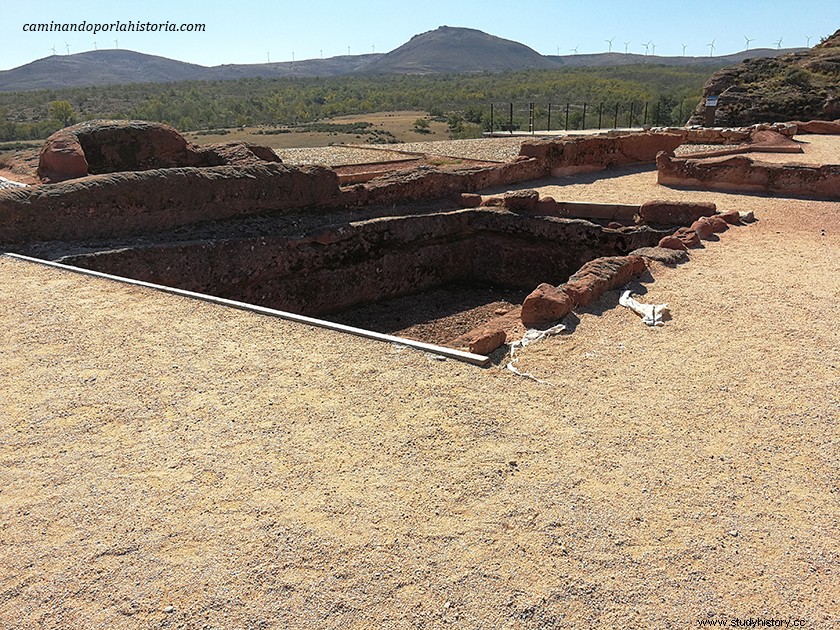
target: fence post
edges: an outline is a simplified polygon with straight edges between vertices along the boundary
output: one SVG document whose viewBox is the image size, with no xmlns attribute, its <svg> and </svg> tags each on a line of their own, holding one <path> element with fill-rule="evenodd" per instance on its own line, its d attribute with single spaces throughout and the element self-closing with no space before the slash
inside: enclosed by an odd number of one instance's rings
<svg viewBox="0 0 840 630">
<path fill-rule="evenodd" d="M 568 131 L 569 109 L 570 105 L 567 101 L 567 103 L 565 111 L 565 125 L 564 130 Z"/>
<path fill-rule="evenodd" d="M 512 136 L 513 130 L 513 104 L 511 101 L 510 105 L 509 116 L 509 132 Z"/>
<path fill-rule="evenodd" d="M 549 101 L 548 106 L 548 114 L 547 127 L 546 131 L 550 131 L 551 121 L 551 104 Z"/>
<path fill-rule="evenodd" d="M 533 135 L 535 131 L 535 106 L 534 102 L 529 102 L 529 132 Z"/>
<path fill-rule="evenodd" d="M 632 129 L 633 123 L 632 125 L 633 122 L 634 104 L 631 100 L 629 114 L 629 120 L 628 127 Z"/>
<path fill-rule="evenodd" d="M 679 126 L 683 126 L 685 123 L 683 117 L 683 102 L 682 98 L 680 102 L 679 115 Z"/>
<path fill-rule="evenodd" d="M 619 105 L 617 101 L 615 108 L 615 113 L 614 124 L 613 129 L 617 129 L 618 125 Z"/>
<path fill-rule="evenodd" d="M 599 131 L 601 129 L 602 119 L 602 111 L 603 103 L 599 103 L 598 116 L 598 127 Z"/>
<path fill-rule="evenodd" d="M 644 111 L 643 125 L 646 125 L 648 121 L 648 103 L 646 100 L 645 104 Z"/>
<path fill-rule="evenodd" d="M 491 101 L 490 116 L 490 132 L 491 138 L 494 134 L 494 105 Z"/>
<path fill-rule="evenodd" d="M 585 130 L 587 103 L 584 103 L 583 108 L 582 123 L 581 130 Z"/>
</svg>

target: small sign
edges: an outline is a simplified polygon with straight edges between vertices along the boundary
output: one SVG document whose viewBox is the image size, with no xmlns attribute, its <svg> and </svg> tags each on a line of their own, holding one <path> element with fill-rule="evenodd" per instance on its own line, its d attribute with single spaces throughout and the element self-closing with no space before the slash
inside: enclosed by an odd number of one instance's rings
<svg viewBox="0 0 840 630">
<path fill-rule="evenodd" d="M 705 105 L 708 107 L 715 107 L 719 104 L 718 103 L 719 96 L 715 95 L 711 96 L 706 97 Z"/>
</svg>

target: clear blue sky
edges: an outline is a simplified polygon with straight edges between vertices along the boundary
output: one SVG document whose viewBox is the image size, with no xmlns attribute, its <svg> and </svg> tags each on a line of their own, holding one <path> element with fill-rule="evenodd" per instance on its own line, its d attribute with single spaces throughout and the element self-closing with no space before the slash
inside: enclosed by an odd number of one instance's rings
<svg viewBox="0 0 840 630">
<path fill-rule="evenodd" d="M 811 35 L 811 45 L 840 28 L 840 2 L 836 0 L 698 0 L 686 1 L 542 0 L 520 3 L 510 0 L 450 1 L 426 0 L 422 2 L 307 0 L 293 2 L 250 0 L 212 2 L 148 0 L 125 3 L 97 0 L 8 0 L 0 21 L 0 69 L 9 69 L 50 55 L 54 46 L 58 54 L 81 52 L 97 48 L 113 48 L 118 38 L 119 47 L 199 64 L 252 63 L 286 61 L 348 54 L 391 51 L 412 36 L 444 25 L 474 28 L 527 45 L 544 54 L 568 54 L 576 47 L 581 54 L 607 51 L 607 39 L 613 38 L 613 51 L 623 51 L 627 41 L 629 52 L 644 53 L 643 43 L 653 41 L 657 55 L 680 55 L 685 43 L 687 55 L 709 55 L 708 43 L 715 39 L 716 55 L 745 49 L 745 36 L 751 38 L 750 47 L 773 47 L 781 37 L 783 47 L 806 46 L 806 37 Z M 22 25 L 35 22 L 105 22 L 206 23 L 205 33 L 24 33 Z"/>
</svg>

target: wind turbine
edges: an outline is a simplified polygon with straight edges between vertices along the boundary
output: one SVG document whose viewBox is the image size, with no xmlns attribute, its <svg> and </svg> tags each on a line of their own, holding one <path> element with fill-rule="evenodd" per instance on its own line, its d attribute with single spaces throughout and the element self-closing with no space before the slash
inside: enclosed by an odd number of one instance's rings
<svg viewBox="0 0 840 630">
<path fill-rule="evenodd" d="M 556 53 L 558 57 L 560 54 L 560 47 L 559 44 L 556 48 Z"/>
<path fill-rule="evenodd" d="M 375 45 L 372 44 L 371 49 L 372 49 L 372 53 L 375 53 Z"/>
<path fill-rule="evenodd" d="M 714 54 L 715 47 L 715 43 L 716 39 L 713 39 L 710 43 L 705 46 L 710 46 L 710 55 L 708 56 L 712 57 Z"/>
<path fill-rule="evenodd" d="M 651 42 L 652 54 L 654 57 L 655 55 L 655 50 L 656 46 L 655 43 Z"/>
<path fill-rule="evenodd" d="M 270 51 L 267 51 L 266 55 L 267 59 L 267 63 L 270 63 Z"/>
<path fill-rule="evenodd" d="M 115 48 L 118 49 L 119 49 L 118 40 L 119 39 L 115 39 L 114 41 L 115 43 Z"/>
<path fill-rule="evenodd" d="M 685 55 L 685 53 L 687 46 L 688 45 L 682 44 L 682 54 L 683 58 Z"/>
<path fill-rule="evenodd" d="M 611 39 L 604 40 L 607 44 L 608 42 L 608 52 L 611 52 L 612 44 L 615 38 L 615 36 Z"/>
<path fill-rule="evenodd" d="M 810 48 L 810 39 L 813 37 L 811 36 L 806 36 L 806 46 Z"/>
<path fill-rule="evenodd" d="M 51 49 L 52 52 L 54 56 L 58 54 L 57 53 L 55 46 L 54 45 Z"/>
<path fill-rule="evenodd" d="M 645 50 L 645 55 L 647 56 L 649 53 L 650 44 L 653 42 L 649 41 L 648 43 L 641 44 L 644 46 Z"/>
<path fill-rule="evenodd" d="M 65 43 L 67 54 L 68 55 L 70 54 L 69 50 L 70 50 L 69 44 L 65 41 Z"/>
<path fill-rule="evenodd" d="M 628 52 L 628 47 L 630 42 L 624 42 L 625 50 L 624 48 L 624 53 L 627 54 Z"/>
<path fill-rule="evenodd" d="M 572 52 L 577 55 L 578 54 L 578 50 L 579 44 L 574 48 L 569 50 Z"/>
<path fill-rule="evenodd" d="M 750 43 L 753 41 L 755 41 L 755 38 L 748 38 L 747 36 L 743 36 L 746 41 L 746 45 L 745 50 L 749 50 L 750 48 Z"/>
<path fill-rule="evenodd" d="M 776 42 L 775 43 L 777 47 L 778 50 L 779 48 L 780 50 L 783 39 L 783 38 L 779 37 L 781 38 Z"/>
</svg>

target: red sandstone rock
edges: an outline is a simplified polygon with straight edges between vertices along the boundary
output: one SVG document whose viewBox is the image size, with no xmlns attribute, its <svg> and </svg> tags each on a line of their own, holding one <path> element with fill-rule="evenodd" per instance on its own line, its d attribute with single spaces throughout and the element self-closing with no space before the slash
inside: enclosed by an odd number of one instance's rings
<svg viewBox="0 0 840 630">
<path fill-rule="evenodd" d="M 468 343 L 469 350 L 473 353 L 483 355 L 487 355 L 499 348 L 506 342 L 506 334 L 504 330 L 498 329 L 485 330 L 475 331 Z"/>
<path fill-rule="evenodd" d="M 201 157 L 202 165 L 250 165 L 271 162 L 278 163 L 283 161 L 271 148 L 250 143 L 236 142 L 206 145 L 196 150 Z"/>
<path fill-rule="evenodd" d="M 520 190 L 506 193 L 503 198 L 503 206 L 513 211 L 517 211 L 532 212 L 536 209 L 539 202 L 539 193 L 535 190 Z"/>
<path fill-rule="evenodd" d="M 568 294 L 554 286 L 546 283 L 542 283 L 528 295 L 523 303 L 521 315 L 522 322 L 526 327 L 542 329 L 555 323 L 573 310 L 573 304 Z"/>
<path fill-rule="evenodd" d="M 679 133 L 657 132 L 633 132 L 621 134 L 558 138 L 543 140 L 531 140 L 523 142 L 520 149 L 520 155 L 534 158 L 544 166 L 544 170 L 558 176 L 591 171 L 627 164 L 653 162 L 660 151 L 672 151 L 683 142 L 683 136 Z"/>
<path fill-rule="evenodd" d="M 752 159 L 746 156 L 736 156 L 702 159 L 683 159 L 661 154 L 657 158 L 657 182 L 663 185 L 717 190 L 738 191 L 776 192 L 791 196 L 834 199 L 840 198 L 840 165 L 833 164 L 817 165 L 794 163 L 775 164 Z"/>
<path fill-rule="evenodd" d="M 736 210 L 732 210 L 724 213 L 720 213 L 718 216 L 729 224 L 738 225 L 741 221 L 741 217 L 740 212 Z"/>
<path fill-rule="evenodd" d="M 40 154 L 37 172 L 39 178 L 45 181 L 54 182 L 83 177 L 88 174 L 88 165 L 84 152 L 75 135 L 59 131 L 49 137 L 45 142 Z"/>
<path fill-rule="evenodd" d="M 699 238 L 703 240 L 707 240 L 709 236 L 713 233 L 713 229 L 707 218 L 703 218 L 696 221 L 690 226 L 690 230 L 694 231 Z"/>
<path fill-rule="evenodd" d="M 265 163 L 261 165 L 174 169 L 108 174 L 80 180 L 60 182 L 49 186 L 51 194 L 45 194 L 43 187 L 36 186 L 0 192 L 0 234 L 5 243 L 25 242 L 36 240 L 66 240 L 100 238 L 160 231 L 206 221 L 218 220 L 286 209 L 337 205 L 343 201 L 335 172 L 322 166 L 291 167 L 286 165 Z"/>
<path fill-rule="evenodd" d="M 723 232 L 729 229 L 729 225 L 722 217 L 715 215 L 717 216 L 707 217 L 706 220 L 711 226 L 713 232 L 718 233 Z"/>
<path fill-rule="evenodd" d="M 716 204 L 709 202 L 691 202 L 652 200 L 642 204 L 639 213 L 644 222 L 687 226 L 701 217 L 714 215 L 716 211 Z"/>
<path fill-rule="evenodd" d="M 786 135 L 779 130 L 773 129 L 759 129 L 752 132 L 748 143 L 749 147 L 748 151 L 783 153 L 803 153 L 802 144 L 791 139 L 790 134 Z"/>
<path fill-rule="evenodd" d="M 488 322 L 446 343 L 447 347 L 475 349 L 471 351 L 483 354 L 487 354 L 498 348 L 509 339 L 521 337 L 525 331 L 520 319 L 521 307 L 516 307 L 504 314 L 493 318 Z M 483 339 L 488 339 L 481 345 L 475 344 Z M 504 338 L 497 334 L 500 330 L 505 334 Z M 481 349 L 485 352 L 477 352 Z M 496 343 L 500 344 L 494 347 Z"/>
<path fill-rule="evenodd" d="M 701 243 L 700 238 L 697 233 L 697 232 L 690 228 L 683 227 L 678 229 L 673 235 L 675 237 L 681 240 L 685 244 L 687 248 L 693 248 L 700 247 Z"/>
<path fill-rule="evenodd" d="M 840 121 L 811 120 L 806 122 L 796 121 L 792 124 L 795 124 L 799 133 L 808 134 L 826 134 L 835 135 L 840 134 Z"/>
<path fill-rule="evenodd" d="M 460 207 L 467 208 L 478 207 L 482 205 L 482 196 L 478 194 L 468 193 L 463 193 L 458 196 L 457 201 Z"/>
<path fill-rule="evenodd" d="M 585 306 L 597 299 L 606 291 L 624 285 L 634 277 L 641 275 L 646 269 L 646 264 L 644 258 L 634 255 L 598 258 L 587 263 L 576 273 L 570 277 L 568 282 L 560 288 L 569 295 L 575 305 Z"/>
<path fill-rule="evenodd" d="M 658 246 L 662 248 L 678 250 L 686 250 L 687 248 L 686 244 L 679 238 L 673 235 L 671 236 L 667 236 L 661 239 Z"/>
</svg>

